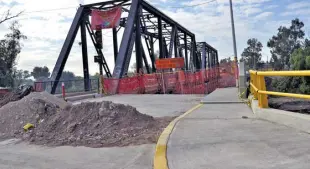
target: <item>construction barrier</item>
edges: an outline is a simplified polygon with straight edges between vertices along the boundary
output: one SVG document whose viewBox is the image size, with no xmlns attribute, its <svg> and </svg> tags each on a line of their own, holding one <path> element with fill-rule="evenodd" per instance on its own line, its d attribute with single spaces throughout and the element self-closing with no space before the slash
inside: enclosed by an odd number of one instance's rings
<svg viewBox="0 0 310 169">
<path fill-rule="evenodd" d="M 139 74 L 132 77 L 126 77 L 119 79 L 115 79 L 111 78 L 104 81 L 104 90 L 109 94 L 151 94 L 159 93 L 190 94 L 207 94 L 213 92 L 216 88 L 235 87 L 236 85 L 236 68 L 234 62 L 222 64 L 220 66 L 205 70 L 195 71 L 197 72 L 186 71 L 164 72 L 149 74 Z M 115 84 L 118 84 L 118 89 L 117 87 L 116 93 L 113 93 L 112 89 L 115 89 Z"/>
<path fill-rule="evenodd" d="M 159 92 L 160 91 L 159 74 L 155 73 L 153 74 L 149 74 L 143 75 L 142 80 L 142 88 L 143 88 L 145 89 L 140 91 L 143 91 L 143 93 L 154 94 Z"/>
</svg>

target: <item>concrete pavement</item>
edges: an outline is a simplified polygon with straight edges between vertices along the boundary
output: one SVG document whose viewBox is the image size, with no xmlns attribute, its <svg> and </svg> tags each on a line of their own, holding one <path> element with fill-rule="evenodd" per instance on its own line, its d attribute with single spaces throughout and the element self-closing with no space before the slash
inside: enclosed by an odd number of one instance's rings
<svg viewBox="0 0 310 169">
<path fill-rule="evenodd" d="M 5 141 L 0 143 L 0 169 L 96 169 L 100 168 L 109 169 L 153 169 L 153 160 L 155 148 L 155 144 L 142 145 L 138 146 L 101 148 L 73 147 L 66 146 L 60 147 L 46 147 L 34 145 L 30 145 L 25 143 L 16 143 L 16 141 Z M 128 104 L 137 108 L 142 113 L 157 117 L 168 116 L 176 116 L 181 114 L 200 102 L 202 96 L 196 95 L 190 95 L 186 96 L 174 95 L 117 95 L 101 98 L 83 100 L 85 101 L 93 101 L 97 102 L 104 101 L 112 101 L 118 103 Z M 79 101 L 74 104 L 80 103 Z"/>
<path fill-rule="evenodd" d="M 309 145 L 310 135 L 306 133 L 281 125 L 257 119 L 247 105 L 238 103 L 234 104 L 207 104 L 194 111 L 190 114 L 181 119 L 174 129 L 169 139 L 167 153 L 168 164 L 170 169 L 226 169 L 230 168 L 237 169 L 277 169 L 281 168 L 298 169 L 308 169 L 310 165 L 310 147 Z M 218 97 L 223 90 L 216 90 Z M 230 92 L 235 92 L 233 88 Z M 228 91 L 225 89 L 226 96 Z"/>
<path fill-rule="evenodd" d="M 76 147 L 63 146 L 54 148 L 31 145 L 24 143 L 15 144 L 15 141 L 6 141 L 4 142 L 0 142 L 0 168 L 3 169 L 98 169 L 102 168 L 107 169 L 151 169 L 155 145 L 147 145 L 124 147 L 98 148 Z"/>
<path fill-rule="evenodd" d="M 178 116 L 182 114 L 200 102 L 204 95 L 176 95 L 170 94 L 164 95 L 160 94 L 150 95 L 151 94 L 137 95 L 128 94 L 124 95 L 116 95 L 99 98 L 83 100 L 85 101 L 96 102 L 107 101 L 111 101 L 115 103 L 127 104 L 137 108 L 141 113 L 147 114 L 155 117 L 172 116 Z M 78 101 L 73 104 L 77 104 L 82 101 Z"/>
<path fill-rule="evenodd" d="M 238 89 L 236 88 L 221 88 L 223 89 L 218 89 L 215 91 L 211 93 L 206 97 L 204 97 L 201 101 L 201 103 L 206 104 L 217 104 L 234 103 L 243 103 L 238 97 Z"/>
</svg>

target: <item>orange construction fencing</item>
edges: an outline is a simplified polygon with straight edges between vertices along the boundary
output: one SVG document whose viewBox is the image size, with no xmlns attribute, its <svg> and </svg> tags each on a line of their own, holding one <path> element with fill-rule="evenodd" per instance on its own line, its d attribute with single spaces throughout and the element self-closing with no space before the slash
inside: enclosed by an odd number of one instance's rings
<svg viewBox="0 0 310 169">
<path fill-rule="evenodd" d="M 104 84 L 104 88 L 108 94 L 113 94 L 112 89 L 116 87 L 112 85 L 118 84 L 117 94 L 148 94 L 163 93 L 186 94 L 207 94 L 213 92 L 216 88 L 220 88 L 231 87 L 236 86 L 236 69 L 232 66 L 232 62 L 227 64 L 222 64 L 218 67 L 214 67 L 210 69 L 193 72 L 189 71 L 182 71 L 168 72 L 148 74 L 136 75 L 132 77 L 127 77 L 119 79 L 109 79 L 105 79 Z M 117 81 L 118 80 L 118 83 L 114 83 Z"/>
</svg>

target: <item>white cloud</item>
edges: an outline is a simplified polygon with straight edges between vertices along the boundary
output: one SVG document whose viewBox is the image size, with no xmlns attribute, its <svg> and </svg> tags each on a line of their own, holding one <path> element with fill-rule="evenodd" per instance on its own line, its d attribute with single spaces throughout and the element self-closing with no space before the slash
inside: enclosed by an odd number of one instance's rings
<svg viewBox="0 0 310 169">
<path fill-rule="evenodd" d="M 278 7 L 278 5 L 268 5 L 264 8 L 267 9 L 273 9 Z"/>
<path fill-rule="evenodd" d="M 19 58 L 19 68 L 31 70 L 36 65 L 42 66 L 46 65 L 52 70 L 56 61 L 71 24 L 76 11 L 76 7 L 80 4 L 85 4 L 99 2 L 103 0 L 56 0 L 52 1 L 32 0 L 18 0 L 21 5 L 15 6 L 14 10 L 22 10 L 26 9 L 26 13 L 18 19 L 22 25 L 21 31 L 29 37 L 24 43 L 24 48 L 21 53 Z M 174 8 L 166 8 L 162 2 L 169 3 L 173 1 L 161 0 L 151 0 L 152 4 L 161 4 L 161 10 L 196 35 L 196 41 L 205 41 L 211 45 L 218 49 L 221 58 L 233 55 L 230 15 L 228 0 L 217 0 L 217 2 L 211 3 L 193 8 L 176 9 Z M 276 5 L 264 6 L 264 3 L 272 0 L 234 0 L 234 10 L 236 31 L 239 57 L 246 44 L 247 39 L 254 37 L 259 39 L 265 47 L 267 41 L 272 35 L 276 33 L 278 27 L 286 23 L 290 24 L 290 19 L 273 21 L 269 18 L 273 13 L 264 10 L 276 8 Z M 81 50 L 77 43 L 81 40 L 79 31 L 77 36 L 66 66 L 65 70 L 74 71 L 77 75 L 82 75 L 82 63 Z M 111 71 L 113 71 L 114 65 L 112 41 L 112 36 L 111 31 L 104 31 L 105 36 L 103 38 L 104 47 L 103 51 Z M 89 55 L 90 73 L 98 72 L 98 66 L 93 61 L 93 57 L 96 53 L 89 38 L 88 39 L 88 49 Z M 0 36 L 2 37 L 7 29 L 9 23 L 0 25 Z M 181 5 L 194 5 L 207 1 L 203 0 L 193 0 Z M 66 8 L 67 7 L 74 7 L 68 9 L 45 12 L 30 12 L 33 11 L 40 11 L 48 9 Z M 119 32 L 118 42 L 120 45 L 122 32 Z M 264 53 L 269 53 L 268 48 L 264 47 Z M 308 11 L 298 10 L 301 15 Z M 5 2 L 13 2 L 13 0 L 5 0 Z M 293 13 L 287 13 L 284 15 L 290 15 Z"/>
<path fill-rule="evenodd" d="M 271 12 L 264 12 L 262 13 L 261 13 L 255 16 L 256 19 L 264 19 L 268 17 L 273 15 L 273 13 Z"/>
<path fill-rule="evenodd" d="M 305 15 L 310 15 L 310 10 L 308 9 L 298 9 L 300 10 L 288 11 L 281 13 L 282 16 L 295 16 L 302 15 L 307 16 Z"/>
<path fill-rule="evenodd" d="M 301 2 L 296 2 L 292 3 L 287 6 L 288 9 L 296 9 L 305 8 L 309 8 L 310 6 L 310 2 L 308 1 L 299 1 Z"/>
</svg>

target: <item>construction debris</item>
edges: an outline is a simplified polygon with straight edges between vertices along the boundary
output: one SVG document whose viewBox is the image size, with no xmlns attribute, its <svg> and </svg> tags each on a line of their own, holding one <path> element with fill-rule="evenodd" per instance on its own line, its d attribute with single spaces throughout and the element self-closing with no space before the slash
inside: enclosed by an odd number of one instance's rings
<svg viewBox="0 0 310 169">
<path fill-rule="evenodd" d="M 20 100 L 19 95 L 15 93 L 11 92 L 9 93 L 8 93 L 0 97 L 0 108 L 6 104 L 10 102 Z"/>
<path fill-rule="evenodd" d="M 142 144 L 155 143 L 163 130 L 173 118 L 172 117 L 158 118 L 139 113 L 136 108 L 126 105 L 109 102 L 91 103 L 90 102 L 73 105 L 44 92 L 42 93 L 32 93 L 21 100 L 9 103 L 0 108 L 0 137 L 1 139 L 14 138 L 21 138 L 22 140 L 29 141 L 34 144 L 53 146 L 71 145 L 76 146 L 100 147 L 119 146 L 138 145 Z M 23 130 L 23 126 L 28 123 L 33 124 L 34 127 L 30 128 L 27 131 Z"/>
<path fill-rule="evenodd" d="M 22 85 L 17 88 L 17 89 L 12 92 L 7 93 L 3 95 L 0 95 L 0 108 L 6 104 L 10 102 L 19 100 L 28 95 L 33 91 L 33 87 L 30 85 Z"/>
</svg>

